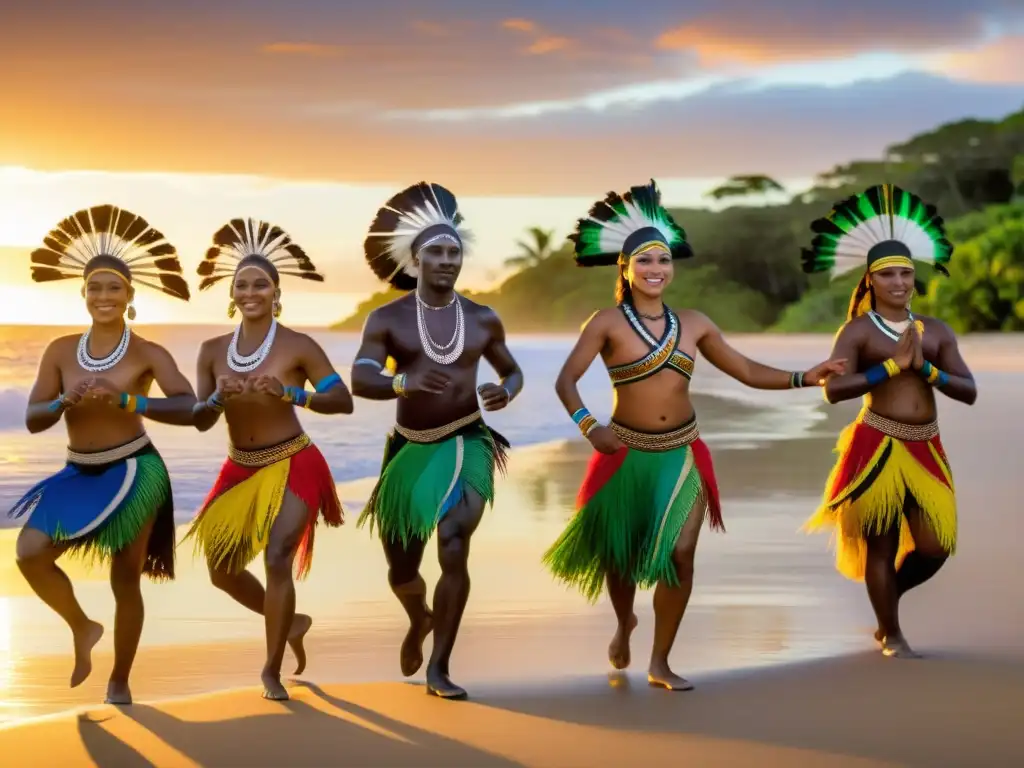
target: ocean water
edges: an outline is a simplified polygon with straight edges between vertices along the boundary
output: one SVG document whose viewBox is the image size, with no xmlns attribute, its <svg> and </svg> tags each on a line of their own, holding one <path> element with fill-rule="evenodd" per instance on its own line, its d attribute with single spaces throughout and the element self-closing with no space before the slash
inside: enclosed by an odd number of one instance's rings
<svg viewBox="0 0 1024 768">
<path fill-rule="evenodd" d="M 50 339 L 77 329 L 0 326 L 0 510 L 7 510 L 32 484 L 63 466 L 66 441 L 62 423 L 43 434 L 29 435 L 23 426 L 24 411 L 40 357 Z M 746 388 L 701 361 L 692 382 L 703 435 L 709 443 L 731 447 L 754 446 L 766 441 L 799 437 L 822 418 L 818 391 L 762 392 Z M 578 433 L 554 393 L 553 382 L 575 339 L 567 336 L 511 336 L 509 346 L 525 373 L 525 391 L 504 411 L 487 415 L 488 422 L 518 447 L 578 437 Z M 379 469 L 385 435 L 394 419 L 394 403 L 357 400 L 354 415 L 330 417 L 304 412 L 302 423 L 325 455 L 336 481 L 342 483 L 374 476 Z M 168 464 L 172 479 L 179 522 L 189 519 L 206 494 L 226 453 L 226 433 L 222 422 L 207 433 L 149 422 L 146 427 Z M 225 326 L 140 326 L 137 332 L 167 347 L 187 377 L 194 382 L 196 354 L 201 341 L 230 329 Z M 828 354 L 823 338 L 788 344 L 759 345 L 747 338 L 743 346 L 765 361 L 789 369 L 807 366 Z M 358 335 L 310 329 L 347 382 L 358 345 Z M 579 383 L 583 399 L 599 419 L 611 413 L 612 391 L 599 360 Z M 479 381 L 495 380 L 493 371 L 483 364 Z M 342 498 L 348 505 L 358 504 L 362 499 Z M 0 526 L 10 525 L 5 515 L 0 515 Z"/>
</svg>

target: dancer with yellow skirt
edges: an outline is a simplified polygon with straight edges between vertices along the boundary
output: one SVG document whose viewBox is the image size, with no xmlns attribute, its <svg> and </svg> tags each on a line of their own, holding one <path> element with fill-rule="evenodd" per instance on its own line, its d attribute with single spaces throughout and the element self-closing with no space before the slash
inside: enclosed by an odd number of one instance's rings
<svg viewBox="0 0 1024 768">
<path fill-rule="evenodd" d="M 297 659 L 296 675 L 305 668 L 304 636 L 311 626 L 311 617 L 295 613 L 294 567 L 300 579 L 310 570 L 316 526 L 321 518 L 329 527 L 342 525 L 342 510 L 328 464 L 298 422 L 297 408 L 324 414 L 350 414 L 353 410 L 352 396 L 322 349 L 311 337 L 280 325 L 282 275 L 323 282 L 309 256 L 280 227 L 255 219 L 234 219 L 218 230 L 199 270 L 202 291 L 224 278 L 231 278 L 229 317 L 241 312 L 241 322 L 234 332 L 205 341 L 199 353 L 197 383 L 200 401 L 195 412 L 195 426 L 201 431 L 209 430 L 224 413 L 230 440 L 228 457 L 188 534 L 205 555 L 213 584 L 247 608 L 266 617 L 267 660 L 261 675 L 265 698 L 284 701 L 289 697 L 280 677 L 285 643 L 290 645 Z M 265 558 L 266 589 L 246 567 L 261 553 Z M 303 389 L 306 381 L 315 383 L 314 392 Z"/>
<path fill-rule="evenodd" d="M 576 515 L 543 559 L 554 575 L 595 602 L 606 584 L 618 622 L 608 657 L 617 670 L 630 665 L 630 637 L 638 622 L 633 610 L 636 589 L 654 587 L 655 636 L 648 671 L 649 684 L 671 690 L 690 690 L 692 684 L 672 671 L 667 660 L 692 590 L 695 551 L 701 526 L 706 519 L 713 529 L 724 530 L 711 454 L 702 440 L 688 389 L 698 350 L 717 368 L 752 388 L 777 390 L 816 385 L 828 374 L 843 371 L 842 361 L 825 362 L 804 373 L 779 370 L 751 361 L 729 345 L 711 319 L 693 310 L 672 311 L 663 299 L 674 275 L 674 261 L 693 256 L 684 231 L 663 206 L 654 180 L 620 195 L 614 192 L 595 203 L 571 236 L 578 266 L 617 266 L 616 307 L 598 311 L 591 317 L 557 378 L 556 393 L 594 450 L 578 495 Z M 611 424 L 601 425 L 583 404 L 576 385 L 599 354 L 616 389 Z"/>
<path fill-rule="evenodd" d="M 917 270 L 926 266 L 945 276 L 953 251 L 936 210 L 913 194 L 892 185 L 878 185 L 836 204 L 829 216 L 811 223 L 815 236 L 811 248 L 802 251 L 805 272 L 831 271 L 834 276 L 860 267 L 866 270 L 852 294 L 847 320 L 835 340 L 833 355 L 849 360 L 849 373 L 829 379 L 824 392 L 830 404 L 863 396 L 865 405 L 857 419 L 842 432 L 837 447 L 838 460 L 827 482 L 822 505 L 805 529 L 835 533 L 837 570 L 851 580 L 864 581 L 878 621 L 876 636 L 886 657 L 916 657 L 900 628 L 898 608 L 902 595 L 933 577 L 956 548 L 957 514 L 953 476 L 939 436 L 935 391 L 972 405 L 978 393 L 971 373 L 961 356 L 954 332 L 939 319 L 912 314 L 910 304 L 916 290 L 925 290 Z"/>
<path fill-rule="evenodd" d="M 61 470 L 32 487 L 10 512 L 12 519 L 26 518 L 16 544 L 17 564 L 34 592 L 66 621 L 73 633 L 75 658 L 70 687 L 79 686 L 92 671 L 91 650 L 103 634 L 103 626 L 87 617 L 76 598 L 70 580 L 55 562 L 64 553 L 110 564 L 110 581 L 115 600 L 114 663 L 107 689 L 106 703 L 131 704 L 129 679 L 145 619 L 140 576 L 159 582 L 174 579 L 175 522 L 173 496 L 167 468 L 145 429 L 143 418 L 167 424 L 191 426 L 195 392 L 165 348 L 138 335 L 124 321 L 135 319 L 135 285 L 146 286 L 187 302 L 189 293 L 174 246 L 142 217 L 109 204 L 76 212 L 59 223 L 31 256 L 33 281 L 82 280 L 82 294 L 93 323 L 85 333 L 59 337 L 46 347 L 30 397 L 25 421 L 30 432 L 43 432 L 64 419 L 68 437 L 67 463 Z M 163 398 L 148 397 L 154 382 L 164 394 Z"/>
</svg>

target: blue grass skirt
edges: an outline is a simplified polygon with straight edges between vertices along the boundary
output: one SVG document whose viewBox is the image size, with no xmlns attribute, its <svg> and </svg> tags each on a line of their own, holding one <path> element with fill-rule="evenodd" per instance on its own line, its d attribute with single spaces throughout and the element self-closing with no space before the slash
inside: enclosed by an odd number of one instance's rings
<svg viewBox="0 0 1024 768">
<path fill-rule="evenodd" d="M 144 573 L 153 580 L 173 579 L 175 539 L 173 495 L 166 466 L 158 452 L 144 435 L 128 444 L 140 446 L 124 456 L 123 446 L 94 454 L 71 454 L 64 468 L 32 487 L 9 511 L 8 517 L 15 520 L 24 519 L 25 526 L 42 532 L 72 555 L 108 563 L 112 557 L 135 541 L 151 518 L 156 517 L 149 539 Z M 102 461 L 105 454 L 112 456 L 110 461 Z"/>
</svg>

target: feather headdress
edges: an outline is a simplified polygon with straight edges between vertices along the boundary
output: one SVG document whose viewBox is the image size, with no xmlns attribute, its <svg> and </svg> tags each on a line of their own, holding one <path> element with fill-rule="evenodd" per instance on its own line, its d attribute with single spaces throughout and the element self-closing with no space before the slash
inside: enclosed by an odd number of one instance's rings
<svg viewBox="0 0 1024 768">
<path fill-rule="evenodd" d="M 237 218 L 229 221 L 213 235 L 213 245 L 207 251 L 203 261 L 198 265 L 197 272 L 203 279 L 198 288 L 204 290 L 222 279 L 234 275 L 243 262 L 254 261 L 263 265 L 271 278 L 277 283 L 280 275 L 321 282 L 325 280 L 304 250 L 280 227 L 261 220 L 249 218 L 245 219 Z"/>
<path fill-rule="evenodd" d="M 944 222 L 934 206 L 927 204 L 917 196 L 891 184 L 875 186 L 836 204 L 829 215 L 812 222 L 810 229 L 816 234 L 810 248 L 802 249 L 802 266 L 806 273 L 831 272 L 833 278 L 859 267 L 866 269 L 864 276 L 853 292 L 848 318 L 852 319 L 870 309 L 870 274 L 894 266 L 914 267 L 915 262 L 931 265 L 938 273 L 948 276 L 948 266 L 955 246 L 945 236 Z M 918 291 L 923 292 L 924 284 L 918 280 Z"/>
<path fill-rule="evenodd" d="M 445 239 L 459 243 L 465 255 L 473 241 L 473 234 L 466 228 L 455 197 L 450 191 L 436 183 L 420 182 L 391 197 L 377 213 L 364 242 L 364 251 L 367 262 L 378 277 L 400 290 L 415 290 L 419 273 L 414 258 L 419 250 L 438 239 Z"/>
<path fill-rule="evenodd" d="M 151 227 L 147 220 L 124 209 L 111 205 L 101 205 L 79 211 L 61 221 L 43 240 L 44 247 L 31 252 L 32 278 L 36 283 L 75 278 L 85 278 L 100 269 L 118 274 L 128 282 L 144 285 L 180 299 L 189 300 L 190 294 L 176 250 L 161 232 Z"/>
<path fill-rule="evenodd" d="M 578 265 L 584 267 L 613 265 L 655 244 L 665 247 L 674 259 L 690 258 L 694 253 L 687 242 L 685 230 L 677 224 L 661 203 L 661 194 L 653 178 L 647 185 L 631 187 L 623 196 L 613 191 L 592 206 L 586 218 L 579 219 L 575 230 L 569 237 L 575 244 L 575 259 Z"/>
</svg>

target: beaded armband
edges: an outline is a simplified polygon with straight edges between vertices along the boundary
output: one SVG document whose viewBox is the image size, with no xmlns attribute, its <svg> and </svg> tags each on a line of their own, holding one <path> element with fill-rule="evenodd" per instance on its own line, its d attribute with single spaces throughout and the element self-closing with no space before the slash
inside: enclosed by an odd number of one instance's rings
<svg viewBox="0 0 1024 768">
<path fill-rule="evenodd" d="M 122 409 L 130 413 L 137 413 L 141 415 L 145 413 L 148 407 L 148 398 L 140 395 L 138 396 L 122 392 L 119 405 Z"/>
<path fill-rule="evenodd" d="M 297 386 L 285 386 L 283 389 L 282 400 L 288 403 L 307 409 L 310 407 L 312 394 Z"/>
<path fill-rule="evenodd" d="M 869 384 L 873 386 L 897 375 L 901 372 L 899 366 L 894 359 L 890 358 L 864 372 Z"/>
</svg>

